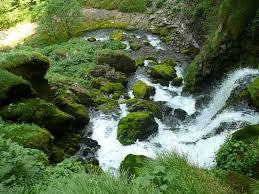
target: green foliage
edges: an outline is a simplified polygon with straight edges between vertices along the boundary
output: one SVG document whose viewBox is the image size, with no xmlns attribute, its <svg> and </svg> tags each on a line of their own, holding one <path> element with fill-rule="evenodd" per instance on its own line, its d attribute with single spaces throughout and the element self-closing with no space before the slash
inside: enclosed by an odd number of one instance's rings
<svg viewBox="0 0 259 194">
<path fill-rule="evenodd" d="M 18 124 L 4 123 L 0 123 L 0 135 L 1 135 L 6 139 L 10 139 L 14 142 L 18 143 L 18 144 L 23 146 L 29 148 L 39 149 L 47 153 L 48 151 L 48 147 L 50 146 L 51 142 L 54 138 L 48 131 L 35 125 L 25 124 Z"/>
<path fill-rule="evenodd" d="M 27 20 L 34 20 L 37 16 L 37 9 L 41 4 L 44 0 L 1 0 L 0 3 L 0 29 L 7 28 L 11 27 L 20 22 Z"/>
<path fill-rule="evenodd" d="M 6 140 L 0 137 L 0 159 L 1 157 L 0 164 L 0 193 L 23 193 L 26 189 L 27 193 L 31 191 L 32 185 L 39 181 L 43 178 L 43 171 L 47 163 L 47 159 L 46 155 L 42 152 L 38 150 L 29 149 L 25 149 L 17 144 L 13 143 L 9 140 Z"/>
<path fill-rule="evenodd" d="M 109 41 L 103 42 L 101 47 L 104 49 L 120 50 L 126 49 L 127 45 L 126 44 L 122 42 L 117 40 L 112 40 L 114 41 Z"/>
<path fill-rule="evenodd" d="M 253 103 L 256 108 L 259 108 L 259 78 L 258 78 L 254 80 L 254 82 L 249 85 L 247 89 L 252 99 Z"/>
<path fill-rule="evenodd" d="M 83 0 L 84 5 L 91 7 L 106 9 L 117 9 L 123 12 L 139 12 L 141 13 L 145 11 L 146 9 L 146 0 L 108 0 L 101 0 L 103 1 L 95 0 Z"/>
<path fill-rule="evenodd" d="M 222 145 L 216 156 L 215 160 L 218 168 L 225 170 L 234 171 L 238 173 L 250 176 L 254 175 L 253 174 L 253 168 L 254 168 L 257 161 L 257 150 L 255 145 L 251 144 L 247 144 L 241 141 L 233 141 L 229 140 Z"/>
<path fill-rule="evenodd" d="M 72 0 L 68 1 L 64 0 L 46 0 L 44 5 L 42 8 L 42 13 L 39 19 L 39 30 L 43 33 L 47 33 L 51 39 L 52 38 L 58 40 L 62 37 L 72 38 L 73 32 L 76 27 L 77 29 L 81 22 L 81 18 L 80 17 L 81 11 L 80 4 L 78 0 Z"/>
<path fill-rule="evenodd" d="M 219 180 L 209 175 L 203 170 L 191 165 L 187 159 L 176 154 L 172 153 L 173 154 L 162 154 L 157 158 L 146 163 L 144 167 L 141 170 L 141 175 L 133 181 L 147 188 L 151 185 L 160 190 L 160 192 L 165 193 L 207 193 L 216 194 L 231 193 L 230 189 L 220 184 Z"/>
</svg>

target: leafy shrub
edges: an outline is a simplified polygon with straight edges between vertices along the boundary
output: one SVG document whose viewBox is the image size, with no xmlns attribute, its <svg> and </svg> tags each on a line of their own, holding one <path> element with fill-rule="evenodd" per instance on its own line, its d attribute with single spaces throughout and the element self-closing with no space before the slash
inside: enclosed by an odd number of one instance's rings
<svg viewBox="0 0 259 194">
<path fill-rule="evenodd" d="M 45 166 L 47 163 L 47 158 L 45 154 L 41 151 L 27 148 L 26 149 L 21 146 L 17 145 L 16 143 L 12 143 L 10 140 L 6 140 L 0 137 L 0 159 L 1 157 L 0 164 L 0 192 L 7 193 L 13 192 L 14 193 L 21 193 L 26 190 L 26 191 L 30 191 L 32 185 L 39 181 L 43 178 Z"/>
<path fill-rule="evenodd" d="M 255 146 L 251 144 L 247 144 L 241 141 L 230 141 L 230 140 L 223 144 L 217 154 L 215 159 L 217 167 L 218 168 L 225 170 L 234 171 L 238 173 L 250 176 L 254 175 L 252 170 L 254 167 L 256 163 L 257 159 L 257 153 L 256 148 Z"/>
</svg>

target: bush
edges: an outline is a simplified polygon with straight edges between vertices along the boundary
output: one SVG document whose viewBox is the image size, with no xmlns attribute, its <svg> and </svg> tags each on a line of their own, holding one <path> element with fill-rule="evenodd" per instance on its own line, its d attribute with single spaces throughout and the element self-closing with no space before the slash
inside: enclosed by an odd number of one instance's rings
<svg viewBox="0 0 259 194">
<path fill-rule="evenodd" d="M 257 153 L 256 146 L 251 144 L 247 144 L 241 141 L 233 141 L 229 140 L 223 144 L 217 154 L 215 159 L 217 168 L 219 168 L 225 170 L 233 171 L 244 175 L 252 176 L 253 174 L 253 168 L 254 168 L 257 161 Z"/>
<path fill-rule="evenodd" d="M 47 163 L 47 159 L 46 155 L 42 152 L 38 150 L 30 149 L 25 149 L 17 144 L 13 143 L 9 140 L 6 140 L 0 137 L 0 156 L 1 160 L 0 161 L 0 193 L 22 193 L 26 190 L 27 192 L 31 191 L 32 185 L 39 181 L 43 178 L 43 171 Z"/>
</svg>

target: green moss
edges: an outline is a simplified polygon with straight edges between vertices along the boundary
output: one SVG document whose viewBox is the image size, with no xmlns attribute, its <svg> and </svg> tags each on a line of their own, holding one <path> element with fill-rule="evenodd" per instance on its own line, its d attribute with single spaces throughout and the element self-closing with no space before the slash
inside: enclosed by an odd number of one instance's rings
<svg viewBox="0 0 259 194">
<path fill-rule="evenodd" d="M 137 98 L 143 99 L 147 99 L 151 96 L 155 94 L 155 88 L 151 86 L 146 85 L 143 81 L 139 80 L 134 84 L 133 89 L 133 95 Z"/>
<path fill-rule="evenodd" d="M 247 142 L 251 142 L 259 140 L 259 125 L 249 125 L 237 131 L 232 134 L 232 140 L 237 140 Z"/>
<path fill-rule="evenodd" d="M 95 105 L 96 109 L 101 111 L 104 112 L 109 112 L 114 110 L 118 108 L 119 108 L 118 103 L 117 101 L 108 97 L 104 97 L 104 96 L 102 97 L 97 97 L 95 101 Z"/>
<path fill-rule="evenodd" d="M 137 67 L 144 66 L 144 59 L 142 58 L 137 58 L 135 61 Z"/>
<path fill-rule="evenodd" d="M 196 82 L 196 78 L 197 64 L 193 62 L 189 67 L 186 74 L 184 78 L 184 84 L 185 82 L 184 89 L 190 91 L 194 91 L 195 89 Z"/>
<path fill-rule="evenodd" d="M 254 82 L 248 86 L 248 92 L 249 92 L 252 99 L 253 103 L 256 108 L 259 108 L 259 78 L 256 78 Z"/>
<path fill-rule="evenodd" d="M 4 123 L 0 123 L 0 135 L 6 139 L 11 139 L 12 141 L 17 143 L 27 148 L 30 148 L 39 149 L 45 152 L 45 153 L 49 153 L 49 149 L 51 145 L 54 138 L 48 131 L 36 125 L 32 124 L 20 124 Z"/>
<path fill-rule="evenodd" d="M 173 67 L 177 66 L 176 65 L 176 63 L 175 59 L 171 58 L 167 58 L 162 62 L 165 64 L 167 64 Z"/>
<path fill-rule="evenodd" d="M 31 96 L 32 92 L 31 86 L 29 82 L 5 70 L 0 69 L 0 105 L 6 104 L 19 99 L 29 97 Z"/>
<path fill-rule="evenodd" d="M 110 35 L 110 39 L 113 40 L 122 41 L 124 38 L 123 31 L 121 30 L 117 30 L 113 31 Z"/>
<path fill-rule="evenodd" d="M 155 78 L 164 80 L 168 81 L 172 81 L 173 79 L 177 77 L 176 72 L 174 68 L 167 64 L 157 64 L 159 65 L 155 65 L 151 67 L 150 72 L 151 76 Z"/>
<path fill-rule="evenodd" d="M 139 50 L 146 45 L 142 44 L 144 43 L 137 41 L 139 42 L 135 41 L 133 42 L 131 42 L 130 45 L 130 49 L 134 51 L 138 51 Z"/>
<path fill-rule="evenodd" d="M 38 98 L 34 99 L 30 99 L 8 105 L 1 108 L 0 109 L 0 117 L 1 115 L 4 120 L 11 120 L 20 122 L 24 122 L 35 123 L 43 127 L 44 127 L 54 133 L 64 133 L 74 121 L 74 117 L 64 112 L 60 111 L 57 107 L 52 104 Z"/>
<path fill-rule="evenodd" d="M 100 91 L 108 94 L 112 94 L 116 92 L 122 93 L 124 89 L 124 87 L 121 83 L 117 83 L 107 82 L 102 86 L 101 85 Z"/>
<path fill-rule="evenodd" d="M 97 60 L 98 64 L 103 65 L 105 64 L 110 65 L 110 66 L 115 68 L 115 70 L 125 73 L 132 73 L 136 71 L 136 68 L 135 61 L 130 58 L 125 52 L 121 51 L 116 51 L 105 49 L 107 50 L 103 50 L 98 53 L 98 58 Z"/>
<path fill-rule="evenodd" d="M 120 171 L 123 172 L 128 172 L 126 173 L 130 176 L 137 177 L 141 174 L 141 168 L 143 168 L 145 164 L 148 160 L 150 160 L 149 158 L 143 155 L 138 155 L 128 154 L 121 163 L 120 166 Z"/>
<path fill-rule="evenodd" d="M 31 80 L 34 79 L 42 79 L 45 75 L 49 67 L 49 59 L 45 56 L 41 54 L 36 52 L 31 52 L 19 51 L 17 52 L 13 52 L 5 53 L 0 56 L 0 68 L 7 70 L 17 75 L 21 76 L 25 79 Z"/>
<path fill-rule="evenodd" d="M 138 140 L 138 139 L 141 141 L 145 140 L 151 135 L 158 132 L 158 125 L 155 121 L 152 113 L 150 112 L 134 112 L 130 113 L 119 121 L 117 135 L 118 140 L 124 145 L 128 145 L 132 144 Z"/>
<path fill-rule="evenodd" d="M 137 99 L 133 98 L 135 99 L 131 99 L 123 101 L 122 103 L 126 103 L 129 112 L 151 112 L 153 113 L 155 117 L 160 118 L 162 117 L 162 113 L 159 104 L 155 103 L 157 102 L 146 100 L 141 99 Z"/>
</svg>

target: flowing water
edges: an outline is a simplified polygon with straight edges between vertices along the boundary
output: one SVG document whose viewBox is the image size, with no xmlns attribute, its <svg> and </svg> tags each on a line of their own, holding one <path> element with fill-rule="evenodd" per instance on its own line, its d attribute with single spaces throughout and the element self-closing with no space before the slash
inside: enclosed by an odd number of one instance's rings
<svg viewBox="0 0 259 194">
<path fill-rule="evenodd" d="M 145 141 L 136 143 L 128 146 L 123 146 L 117 139 L 117 126 L 120 119 L 128 114 L 127 108 L 125 104 L 121 104 L 119 113 L 115 112 L 111 114 L 106 114 L 99 112 L 93 112 L 91 117 L 90 128 L 93 133 L 91 138 L 97 141 L 101 147 L 98 152 L 98 159 L 102 168 L 106 170 L 111 169 L 118 169 L 121 161 L 129 154 L 141 154 L 150 157 L 155 157 L 157 153 L 164 151 L 176 151 L 189 157 L 190 161 L 202 167 L 207 168 L 212 167 L 215 153 L 224 142 L 229 135 L 245 124 L 255 124 L 259 123 L 259 114 L 245 106 L 237 109 L 231 108 L 225 105 L 233 90 L 238 87 L 240 82 L 244 82 L 249 78 L 254 78 L 259 75 L 259 71 L 247 68 L 243 69 L 239 69 L 231 73 L 217 86 L 210 92 L 210 101 L 204 109 L 200 110 L 196 110 L 195 106 L 196 102 L 196 98 L 182 95 L 182 87 L 164 86 L 152 82 L 146 72 L 149 66 L 149 61 L 145 61 L 145 66 L 138 69 L 136 73 L 131 77 L 128 86 L 128 95 L 133 98 L 131 89 L 136 80 L 142 80 L 148 85 L 156 87 L 156 93 L 153 98 L 153 101 L 164 102 L 166 106 L 175 109 L 179 108 L 187 112 L 189 117 L 188 121 L 169 122 L 165 122 L 165 119 L 155 119 L 159 126 L 159 133 Z M 159 39 L 148 34 L 147 39 L 151 41 L 154 49 L 162 49 Z M 179 77 L 183 77 L 183 69 L 177 65 L 176 70 Z M 165 116 L 170 120 L 174 118 L 173 112 Z M 223 126 L 223 130 L 219 130 Z M 100 39 L 104 36 L 99 36 Z"/>
</svg>

